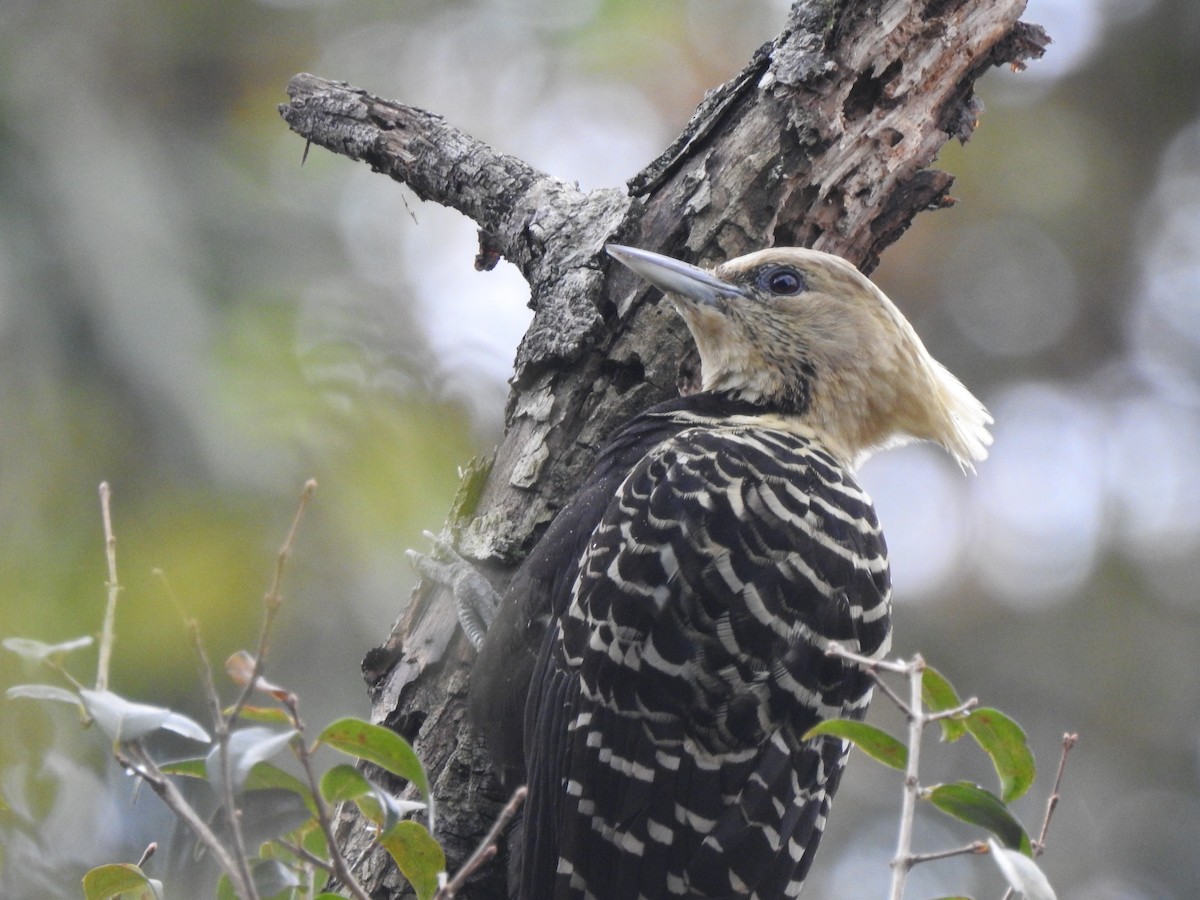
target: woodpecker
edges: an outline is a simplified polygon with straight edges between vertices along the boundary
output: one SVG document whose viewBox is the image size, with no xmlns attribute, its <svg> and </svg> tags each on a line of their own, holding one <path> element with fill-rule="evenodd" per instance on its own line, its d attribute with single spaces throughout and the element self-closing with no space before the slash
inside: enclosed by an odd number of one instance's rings
<svg viewBox="0 0 1200 900">
<path fill-rule="evenodd" d="M 483 636 L 470 690 L 470 708 L 509 784 L 527 783 L 529 791 L 511 888 L 522 900 L 796 897 L 812 862 L 850 747 L 834 737 L 801 738 L 819 720 L 864 715 L 872 687 L 862 669 L 825 652 L 831 640 L 872 659 L 885 655 L 890 643 L 890 578 L 884 540 L 870 500 L 854 479 L 855 468 L 873 451 L 914 439 L 939 443 L 967 470 L 986 456 L 991 418 L 978 400 L 929 354 L 905 318 L 884 293 L 844 259 L 805 248 L 774 248 L 736 258 L 709 271 L 644 250 L 609 245 L 608 253 L 669 297 L 695 339 L 700 358 L 700 392 L 658 404 L 617 429 L 575 498 L 557 515 L 498 603 L 480 596 L 474 632 Z"/>
</svg>

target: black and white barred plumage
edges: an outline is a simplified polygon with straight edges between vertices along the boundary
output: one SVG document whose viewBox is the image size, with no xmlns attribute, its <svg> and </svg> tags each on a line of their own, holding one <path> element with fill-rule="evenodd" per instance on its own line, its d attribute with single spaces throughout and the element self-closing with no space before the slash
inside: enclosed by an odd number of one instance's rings
<svg viewBox="0 0 1200 900">
<path fill-rule="evenodd" d="M 711 419 L 689 416 L 685 400 L 659 415 L 693 423 L 647 452 L 620 485 L 587 543 L 581 567 L 537 662 L 525 726 L 531 794 L 527 817 L 545 837 L 524 859 L 522 881 L 531 897 L 781 897 L 795 895 L 813 857 L 846 751 L 837 739 L 800 740 L 802 733 L 825 717 L 862 715 L 869 697 L 869 681 L 859 670 L 823 653 L 829 639 L 871 656 L 885 649 L 889 633 L 888 572 L 883 543 L 870 502 L 840 465 L 806 436 L 761 416 Z"/>
<path fill-rule="evenodd" d="M 905 436 L 940 441 L 965 464 L 985 454 L 987 413 L 963 387 L 931 359 L 891 302 L 847 263 L 809 250 L 766 251 L 730 263 L 711 274 L 652 254 L 620 248 L 614 255 L 673 296 L 700 347 L 705 392 L 659 405 L 630 421 L 611 439 L 579 493 L 558 516 L 515 577 L 483 645 L 472 683 L 472 714 L 485 732 L 510 782 L 529 784 L 514 893 L 525 900 L 791 897 L 798 894 L 819 842 L 849 748 L 833 737 L 804 741 L 801 735 L 824 718 L 862 716 L 870 698 L 870 681 L 859 668 L 824 652 L 831 640 L 867 656 L 882 656 L 890 640 L 890 589 L 885 547 L 873 507 L 850 473 L 865 453 Z M 908 381 L 871 386 L 889 366 Z"/>
</svg>

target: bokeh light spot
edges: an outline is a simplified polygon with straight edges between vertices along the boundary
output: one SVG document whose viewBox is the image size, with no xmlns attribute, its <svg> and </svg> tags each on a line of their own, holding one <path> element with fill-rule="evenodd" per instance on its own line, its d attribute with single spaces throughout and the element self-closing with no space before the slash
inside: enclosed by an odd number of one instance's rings
<svg viewBox="0 0 1200 900">
<path fill-rule="evenodd" d="M 945 263 L 942 288 L 951 317 L 963 334 L 982 350 L 1000 356 L 1030 355 L 1049 348 L 1064 338 L 1078 312 L 1077 282 L 1072 264 L 1053 240 L 1032 223 L 1001 219 L 971 229 L 959 240 Z"/>
<path fill-rule="evenodd" d="M 1092 410 L 1076 396 L 1054 388 L 1032 384 L 1011 388 L 993 405 L 996 420 L 994 448 L 974 485 L 978 506 L 976 522 L 975 568 L 991 594 L 1015 606 L 1028 607 L 1064 600 L 1080 588 L 1093 571 L 1100 549 L 1104 474 L 1100 423 Z"/>
<path fill-rule="evenodd" d="M 888 541 L 888 552 L 897 599 L 906 602 L 918 602 L 931 598 L 953 577 L 961 562 L 965 541 L 965 482 L 961 474 L 940 449 L 927 445 L 913 445 L 875 456 L 862 468 L 861 481 L 872 497 Z"/>
</svg>

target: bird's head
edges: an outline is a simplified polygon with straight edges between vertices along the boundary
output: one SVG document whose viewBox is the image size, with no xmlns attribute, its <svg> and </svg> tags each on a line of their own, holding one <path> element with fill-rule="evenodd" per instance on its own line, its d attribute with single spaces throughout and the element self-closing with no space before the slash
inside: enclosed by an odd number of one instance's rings
<svg viewBox="0 0 1200 900">
<path fill-rule="evenodd" d="M 850 263 L 829 253 L 801 248 L 773 248 L 738 257 L 708 271 L 663 255 L 611 244 L 608 253 L 667 294 L 683 317 L 699 349 L 703 390 L 719 392 L 797 417 L 824 434 L 832 451 L 853 467 L 877 449 L 912 440 L 928 440 L 944 446 L 966 470 L 987 456 L 991 416 L 967 388 L 929 354 L 909 322 L 885 294 Z"/>
</svg>

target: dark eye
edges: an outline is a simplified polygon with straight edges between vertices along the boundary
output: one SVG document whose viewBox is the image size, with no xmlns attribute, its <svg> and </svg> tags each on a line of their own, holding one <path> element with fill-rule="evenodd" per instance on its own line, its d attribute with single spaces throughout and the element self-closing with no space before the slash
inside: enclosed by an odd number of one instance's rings
<svg viewBox="0 0 1200 900">
<path fill-rule="evenodd" d="M 760 277 L 760 285 L 776 295 L 793 295 L 799 293 L 805 289 L 805 282 L 800 272 L 790 267 L 781 266 L 769 269 Z"/>
</svg>

